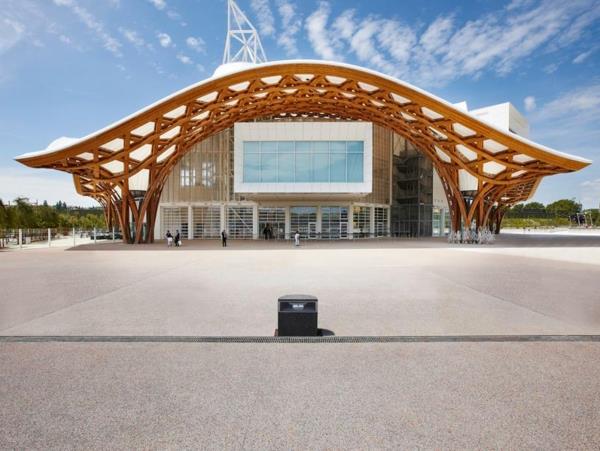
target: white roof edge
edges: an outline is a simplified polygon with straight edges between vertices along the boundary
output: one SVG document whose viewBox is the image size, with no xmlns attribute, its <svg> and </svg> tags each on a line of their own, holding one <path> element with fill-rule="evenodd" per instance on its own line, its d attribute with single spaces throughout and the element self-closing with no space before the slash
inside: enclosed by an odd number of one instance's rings
<svg viewBox="0 0 600 451">
<path fill-rule="evenodd" d="M 179 95 L 215 80 L 235 73 L 253 69 L 280 65 L 285 64 L 314 64 L 329 65 L 352 69 L 380 77 L 401 85 L 427 96 L 458 112 L 465 114 L 466 113 L 451 103 L 427 91 L 391 76 L 382 73 L 374 70 L 347 63 L 323 60 L 299 59 L 301 60 L 285 60 L 273 61 L 257 64 L 250 67 L 240 66 L 240 70 L 233 70 L 222 76 L 213 76 L 188 86 L 145 107 L 101 129 L 91 133 L 67 145 L 57 148 L 48 148 L 38 151 L 23 154 L 14 158 L 20 160 L 53 153 L 60 151 L 86 140 L 97 136 L 145 112 Z M 496 131 L 509 136 L 523 143 L 537 148 L 551 154 L 583 163 L 591 163 L 592 161 L 587 159 L 553 149 L 547 147 L 515 134 L 502 130 L 495 126 L 478 118 L 477 119 Z"/>
</svg>

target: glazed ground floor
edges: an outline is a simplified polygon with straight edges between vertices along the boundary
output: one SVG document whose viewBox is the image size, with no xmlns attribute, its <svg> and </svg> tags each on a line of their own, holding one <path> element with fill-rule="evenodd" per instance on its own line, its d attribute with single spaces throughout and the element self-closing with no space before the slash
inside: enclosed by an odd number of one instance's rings
<svg viewBox="0 0 600 451">
<path fill-rule="evenodd" d="M 170 230 L 173 234 L 178 230 L 184 239 L 218 239 L 222 230 L 227 230 L 230 238 L 237 239 L 290 239 L 297 230 L 303 239 L 344 239 L 373 238 L 390 236 L 391 224 L 390 206 L 380 204 L 335 202 L 267 203 L 244 201 L 246 202 L 217 202 L 166 204 L 160 204 L 157 221 L 160 226 L 155 228 L 155 239 L 160 239 Z M 441 236 L 447 228 L 444 212 L 439 211 L 432 219 L 431 236 Z"/>
</svg>

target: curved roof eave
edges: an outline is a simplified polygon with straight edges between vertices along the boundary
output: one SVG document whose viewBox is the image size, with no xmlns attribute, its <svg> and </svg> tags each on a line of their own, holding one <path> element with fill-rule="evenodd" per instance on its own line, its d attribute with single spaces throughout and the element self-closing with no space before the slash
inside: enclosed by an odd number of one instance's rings
<svg viewBox="0 0 600 451">
<path fill-rule="evenodd" d="M 461 115 L 467 115 L 474 120 L 479 122 L 488 128 L 551 155 L 580 163 L 584 166 L 589 165 L 592 161 L 588 159 L 553 149 L 545 146 L 513 133 L 500 129 L 494 125 L 473 116 L 449 102 L 427 91 L 396 78 L 374 70 L 351 64 L 331 61 L 305 59 L 307 60 L 287 60 L 273 61 L 249 66 L 240 66 L 228 71 L 214 71 L 218 73 L 226 73 L 221 76 L 212 76 L 197 83 L 190 85 L 139 110 L 105 127 L 78 139 L 70 138 L 68 142 L 64 140 L 64 144 L 57 146 L 55 141 L 45 149 L 27 153 L 14 157 L 18 161 L 23 161 L 33 158 L 61 152 L 90 139 L 94 138 L 127 122 L 144 113 L 148 112 L 164 103 L 190 91 L 216 80 L 223 79 L 235 74 L 262 68 L 274 66 L 308 64 L 327 66 L 332 66 L 354 70 L 379 77 L 407 88 L 427 97 L 432 100 L 439 103 Z"/>
</svg>

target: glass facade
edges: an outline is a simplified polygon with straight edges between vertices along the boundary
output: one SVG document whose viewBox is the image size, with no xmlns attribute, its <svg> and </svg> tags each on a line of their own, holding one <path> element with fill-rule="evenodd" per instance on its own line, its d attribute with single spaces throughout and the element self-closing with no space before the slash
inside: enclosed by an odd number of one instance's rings
<svg viewBox="0 0 600 451">
<path fill-rule="evenodd" d="M 201 206 L 192 208 L 193 226 L 193 238 L 219 238 L 221 233 L 220 226 L 220 206 Z"/>
<path fill-rule="evenodd" d="M 375 207 L 374 211 L 375 225 L 375 236 L 378 237 L 386 236 L 389 234 L 388 225 L 388 208 L 379 207 Z"/>
<path fill-rule="evenodd" d="M 163 207 L 161 211 L 161 228 L 163 232 L 163 236 L 169 230 L 174 237 L 179 230 L 181 239 L 188 239 L 188 207 Z"/>
<path fill-rule="evenodd" d="M 348 207 L 341 207 L 333 206 L 331 207 L 321 207 L 321 238 L 326 239 L 343 239 L 348 238 Z"/>
<path fill-rule="evenodd" d="M 230 238 L 235 239 L 253 239 L 253 207 L 247 207 L 229 206 L 227 209 L 227 228 Z"/>
<path fill-rule="evenodd" d="M 362 183 L 364 179 L 364 141 L 243 141 L 243 182 L 248 183 Z"/>
<path fill-rule="evenodd" d="M 277 207 L 258 207 L 259 221 L 259 226 L 260 238 L 273 239 L 285 239 L 285 208 Z"/>
<path fill-rule="evenodd" d="M 353 234 L 354 238 L 367 238 L 370 236 L 371 214 L 371 208 L 364 206 L 355 206 L 353 209 Z"/>
<path fill-rule="evenodd" d="M 309 238 L 313 239 L 317 237 L 317 207 L 290 207 L 290 232 L 292 236 L 298 231 L 303 239 Z"/>
</svg>

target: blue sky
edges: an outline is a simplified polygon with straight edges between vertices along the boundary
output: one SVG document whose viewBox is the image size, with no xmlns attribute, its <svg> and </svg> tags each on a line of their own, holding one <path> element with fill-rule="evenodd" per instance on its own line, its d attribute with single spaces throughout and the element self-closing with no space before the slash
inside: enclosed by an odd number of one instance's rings
<svg viewBox="0 0 600 451">
<path fill-rule="evenodd" d="M 470 109 L 510 101 L 530 120 L 531 138 L 550 147 L 590 158 L 596 163 L 580 172 L 544 179 L 534 199 L 545 203 L 563 197 L 576 198 L 587 207 L 597 207 L 600 202 L 600 0 L 427 1 L 351 0 L 237 0 L 258 29 L 269 60 L 300 58 L 343 60 L 394 75 L 455 103 L 466 99 Z M 0 198 L 7 200 L 21 194 L 40 201 L 66 200 L 69 204 L 90 205 L 94 202 L 76 195 L 69 175 L 43 170 L 30 170 L 13 161 L 16 154 L 42 149 L 59 136 L 81 137 L 177 90 L 208 77 L 221 62 L 226 32 L 226 0 L 0 0 Z"/>
</svg>

